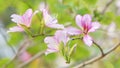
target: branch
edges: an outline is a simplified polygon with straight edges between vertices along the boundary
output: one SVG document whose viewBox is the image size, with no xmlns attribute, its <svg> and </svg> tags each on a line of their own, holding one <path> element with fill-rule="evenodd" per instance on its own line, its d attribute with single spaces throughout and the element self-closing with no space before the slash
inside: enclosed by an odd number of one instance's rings
<svg viewBox="0 0 120 68">
<path fill-rule="evenodd" d="M 18 68 L 23 68 L 24 67 L 36 59 L 43 55 L 44 55 L 45 51 L 41 51 L 43 52 L 40 52 L 34 56 L 29 60 L 19 65 Z"/>
<path fill-rule="evenodd" d="M 74 67 L 77 68 L 81 68 L 85 66 L 95 62 L 98 61 L 103 58 L 107 55 L 109 54 L 119 47 L 120 43 L 118 43 L 118 44 L 109 50 L 107 50 L 109 51 L 103 54 L 105 55 L 101 55 L 99 56 L 94 58 L 82 63 Z"/>
<path fill-rule="evenodd" d="M 93 40 L 93 44 L 95 44 L 99 49 L 102 55 L 104 55 L 103 49 L 101 48 L 99 44 L 98 44 L 94 41 Z"/>
<path fill-rule="evenodd" d="M 108 8 L 115 0 L 110 0 L 105 6 L 102 11 L 101 14 L 104 14 L 105 12 Z"/>
<path fill-rule="evenodd" d="M 34 38 L 40 36 L 52 36 L 54 35 L 42 34 L 38 34 L 31 36 Z"/>
<path fill-rule="evenodd" d="M 13 60 L 11 60 L 2 67 L 3 68 L 7 68 L 11 62 L 12 62 L 22 53 L 23 49 L 23 47 L 27 48 L 27 45 L 26 45 L 29 41 L 30 40 L 26 40 L 19 48 L 17 52 L 13 58 L 11 59 Z"/>
<path fill-rule="evenodd" d="M 93 40 L 93 44 L 95 44 L 99 49 L 102 55 L 104 55 L 103 49 L 101 48 L 99 44 L 98 44 L 94 41 Z M 70 40 L 75 40 L 79 39 L 82 40 L 82 38 L 74 38 Z"/>
</svg>

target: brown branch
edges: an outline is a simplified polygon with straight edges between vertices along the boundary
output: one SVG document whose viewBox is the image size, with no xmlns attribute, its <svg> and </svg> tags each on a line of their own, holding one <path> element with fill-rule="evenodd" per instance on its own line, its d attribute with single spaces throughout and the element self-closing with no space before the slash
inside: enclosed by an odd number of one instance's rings
<svg viewBox="0 0 120 68">
<path fill-rule="evenodd" d="M 99 44 L 98 44 L 94 41 L 93 40 L 93 44 L 95 44 L 99 49 L 102 55 L 104 55 L 103 49 L 101 48 Z M 79 39 L 82 40 L 82 38 L 74 38 L 70 40 L 75 40 Z"/>
<path fill-rule="evenodd" d="M 24 67 L 36 59 L 43 55 L 44 55 L 45 51 L 40 52 L 38 53 L 29 60 L 19 65 L 18 68 L 23 68 Z"/>
<path fill-rule="evenodd" d="M 109 50 L 107 50 L 109 51 L 103 54 L 105 55 L 101 55 L 99 56 L 94 58 L 82 63 L 74 67 L 77 68 L 81 68 L 85 66 L 95 62 L 98 61 L 103 58 L 107 55 L 109 54 L 119 47 L 120 43 L 118 43 L 118 44 Z"/>
<path fill-rule="evenodd" d="M 94 41 L 93 40 L 93 44 L 95 44 L 99 49 L 102 55 L 104 55 L 103 49 L 101 48 L 99 44 L 98 44 Z"/>
<path fill-rule="evenodd" d="M 102 11 L 101 14 L 104 14 L 108 8 L 115 0 L 110 0 L 105 6 Z"/>
</svg>

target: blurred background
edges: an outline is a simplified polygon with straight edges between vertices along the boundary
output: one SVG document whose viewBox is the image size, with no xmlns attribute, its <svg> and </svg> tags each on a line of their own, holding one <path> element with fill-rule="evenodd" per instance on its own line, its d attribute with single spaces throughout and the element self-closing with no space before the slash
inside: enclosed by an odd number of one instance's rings
<svg viewBox="0 0 120 68">
<path fill-rule="evenodd" d="M 75 16 L 78 14 L 85 15 L 83 14 L 88 14 L 92 15 L 93 19 L 93 21 L 98 21 L 102 24 L 101 28 L 97 31 L 93 33 L 90 34 L 99 45 L 103 48 L 104 52 L 106 52 L 116 44 L 120 41 L 120 0 L 112 0 L 114 1 L 108 0 L 0 0 L 0 47 L 0 68 L 4 67 L 6 65 L 8 66 L 4 68 L 16 68 L 21 64 L 27 61 L 33 57 L 33 56 L 42 51 L 46 50 L 47 47 L 43 40 L 44 40 L 45 36 L 40 36 L 33 38 L 35 39 L 30 39 L 25 32 L 21 32 L 7 33 L 7 30 L 11 27 L 17 24 L 11 21 L 11 17 L 10 16 L 15 13 L 15 14 L 19 14 L 22 15 L 27 9 L 31 8 L 34 10 L 32 11 L 39 10 L 43 3 L 45 3 L 48 7 L 50 14 L 57 17 L 59 23 L 67 26 L 72 25 L 70 26 L 78 27 L 75 22 Z M 44 55 L 32 61 L 28 64 L 23 67 L 24 68 L 71 68 L 69 67 L 74 68 L 74 66 L 89 59 L 93 58 L 101 54 L 98 48 L 95 46 L 94 45 L 90 47 L 86 46 L 82 41 L 78 40 L 75 40 L 71 42 L 74 43 L 72 44 L 77 43 L 78 45 L 75 50 L 75 51 L 72 56 L 70 64 L 66 64 L 66 62 L 62 56 L 58 53 L 53 53 L 46 56 Z M 91 64 L 84 67 L 85 68 L 120 68 L 120 48 L 118 47 L 115 51 L 111 53 L 103 59 Z M 38 13 L 38 14 L 34 16 L 32 20 L 31 29 L 32 33 L 37 34 L 38 34 L 41 20 L 42 18 L 41 13 Z M 57 31 L 52 29 L 48 29 L 46 30 L 47 34 L 54 34 L 55 31 Z M 17 53 L 18 53 L 21 47 L 22 51 L 20 51 L 20 55 L 15 58 L 12 62 L 10 62 L 16 54 Z"/>
</svg>

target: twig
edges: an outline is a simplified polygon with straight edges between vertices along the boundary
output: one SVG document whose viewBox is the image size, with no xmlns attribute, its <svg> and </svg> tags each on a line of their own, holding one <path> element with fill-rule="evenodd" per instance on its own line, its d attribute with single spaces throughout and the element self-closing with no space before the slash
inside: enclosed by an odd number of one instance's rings
<svg viewBox="0 0 120 68">
<path fill-rule="evenodd" d="M 2 67 L 3 68 L 7 68 L 9 64 L 15 60 L 21 53 L 23 49 L 23 48 L 28 42 L 28 40 L 26 40 L 20 47 L 15 55 L 12 60 L 11 60 Z"/>
<path fill-rule="evenodd" d="M 93 40 L 93 44 L 95 44 L 99 49 L 102 55 L 104 55 L 103 49 L 101 48 L 99 44 L 98 44 L 94 41 Z M 82 38 L 74 38 L 70 40 L 75 40 L 79 39 L 82 40 Z"/>
<path fill-rule="evenodd" d="M 42 34 L 38 34 L 31 36 L 34 38 L 40 36 L 52 36 L 54 35 Z"/>
<path fill-rule="evenodd" d="M 24 67 L 36 59 L 45 54 L 43 53 L 46 51 L 41 51 L 43 52 L 40 52 L 34 56 L 29 60 L 19 65 L 18 68 L 23 68 Z"/>
<path fill-rule="evenodd" d="M 108 8 L 113 2 L 114 1 L 116 0 L 110 0 L 105 6 L 102 11 L 101 14 L 104 14 L 105 12 Z"/>
<path fill-rule="evenodd" d="M 94 41 L 93 40 L 93 44 L 95 44 L 99 49 L 102 55 L 104 55 L 103 49 L 101 48 L 99 44 L 98 44 Z"/>
<path fill-rule="evenodd" d="M 109 50 L 107 50 L 109 51 L 103 54 L 105 55 L 101 55 L 99 56 L 94 58 L 82 63 L 74 67 L 77 68 L 81 68 L 85 66 L 95 62 L 103 58 L 107 55 L 112 52 L 119 47 L 120 43 L 118 43 L 118 44 Z"/>
</svg>

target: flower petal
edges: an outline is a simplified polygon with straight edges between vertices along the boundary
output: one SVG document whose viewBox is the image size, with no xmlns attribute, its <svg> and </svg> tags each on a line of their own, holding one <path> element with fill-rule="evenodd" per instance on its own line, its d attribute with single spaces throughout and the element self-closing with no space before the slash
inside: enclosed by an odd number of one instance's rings
<svg viewBox="0 0 120 68">
<path fill-rule="evenodd" d="M 82 26 L 85 28 L 90 28 L 92 23 L 91 20 L 92 22 L 92 18 L 89 14 L 85 14 L 82 18 Z"/>
<path fill-rule="evenodd" d="M 44 40 L 44 41 L 47 45 L 48 48 L 45 54 L 47 55 L 48 54 L 54 52 L 59 51 L 59 44 L 55 38 L 53 37 L 46 37 Z"/>
<path fill-rule="evenodd" d="M 100 28 L 101 25 L 97 22 L 93 22 L 92 25 L 91 29 L 87 32 L 93 32 L 97 29 Z"/>
<path fill-rule="evenodd" d="M 66 32 L 61 30 L 58 30 L 57 32 L 56 30 L 55 37 L 58 41 L 59 43 L 63 42 L 64 44 L 65 46 L 68 41 L 69 39 L 69 37 L 68 37 Z"/>
<path fill-rule="evenodd" d="M 93 42 L 92 43 L 92 39 L 89 35 L 85 35 L 83 38 L 84 43 L 89 46 L 91 46 Z"/>
<path fill-rule="evenodd" d="M 78 29 L 73 27 L 68 27 L 64 29 L 69 35 L 77 35 L 81 34 L 81 30 Z"/>
<path fill-rule="evenodd" d="M 16 23 L 18 24 L 22 24 L 22 17 L 21 16 L 16 14 L 13 14 L 11 15 L 12 19 L 11 20 Z"/>
<path fill-rule="evenodd" d="M 63 29 L 65 27 L 63 25 L 59 24 L 56 23 L 58 22 L 56 18 L 49 15 L 47 10 L 44 9 L 43 14 L 44 19 L 45 23 L 46 26 L 52 28 Z"/>
<path fill-rule="evenodd" d="M 43 15 L 45 23 L 45 24 L 48 23 L 46 24 L 50 23 L 57 23 L 57 19 L 54 18 L 49 15 L 47 10 L 45 9 L 44 8 Z M 53 22 L 53 21 L 54 21 L 55 22 Z"/>
<path fill-rule="evenodd" d="M 75 19 L 76 20 L 76 24 L 81 28 L 84 26 L 82 26 L 82 22 L 81 19 L 82 21 L 82 16 L 81 15 L 77 15 Z"/>
<path fill-rule="evenodd" d="M 50 49 L 48 48 L 45 53 L 45 55 L 47 55 L 54 52 L 58 52 L 58 50 L 52 49 Z"/>
<path fill-rule="evenodd" d="M 25 25 L 29 27 L 31 23 L 31 21 L 33 14 L 32 9 L 28 9 L 22 17 L 22 21 Z"/>
<path fill-rule="evenodd" d="M 44 40 L 45 43 L 48 44 L 52 44 L 54 47 L 54 45 L 58 45 L 58 44 L 57 40 L 53 37 L 46 37 Z"/>
<path fill-rule="evenodd" d="M 22 28 L 18 26 L 15 26 L 11 28 L 6 32 L 10 33 L 8 32 L 21 32 L 25 30 L 23 29 Z"/>
<path fill-rule="evenodd" d="M 59 29 L 64 29 L 64 26 L 60 24 L 46 24 L 47 27 Z"/>
</svg>

